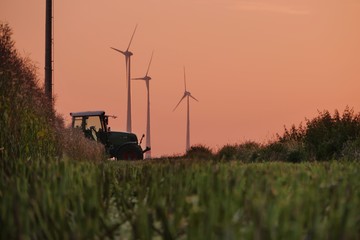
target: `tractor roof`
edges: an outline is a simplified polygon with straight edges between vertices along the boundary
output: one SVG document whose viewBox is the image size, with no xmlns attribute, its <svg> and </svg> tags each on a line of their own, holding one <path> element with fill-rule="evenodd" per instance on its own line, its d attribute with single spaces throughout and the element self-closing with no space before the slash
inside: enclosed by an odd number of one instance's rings
<svg viewBox="0 0 360 240">
<path fill-rule="evenodd" d="M 91 116 L 96 116 L 105 115 L 105 111 L 85 111 L 83 112 L 73 112 L 69 114 L 73 117 Z"/>
</svg>

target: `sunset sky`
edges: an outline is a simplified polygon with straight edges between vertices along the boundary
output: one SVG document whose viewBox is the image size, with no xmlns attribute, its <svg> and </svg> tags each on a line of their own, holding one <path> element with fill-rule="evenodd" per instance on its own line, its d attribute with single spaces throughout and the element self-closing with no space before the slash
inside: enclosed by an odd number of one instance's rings
<svg viewBox="0 0 360 240">
<path fill-rule="evenodd" d="M 347 105 L 360 112 L 360 1 L 356 0 L 148 0 L 129 1 L 113 0 L 100 1 L 90 0 L 54 0 L 54 94 L 56 98 L 56 109 L 69 123 L 71 111 L 104 110 L 109 114 L 119 116 L 111 121 L 112 130 L 124 131 L 126 127 L 126 88 L 124 56 L 110 49 L 111 46 L 125 51 L 136 23 L 138 27 L 130 50 L 135 54 L 132 58 L 132 77 L 143 77 L 153 50 L 154 56 L 149 74 L 152 78 L 150 85 L 152 140 L 152 156 L 158 156 L 178 154 L 185 152 L 186 102 L 182 103 L 176 111 L 172 111 L 184 93 L 183 66 L 186 67 L 188 89 L 200 102 L 191 101 L 191 144 L 203 144 L 216 150 L 224 145 L 253 140 L 264 143 L 273 138 L 276 133 L 282 133 L 285 125 L 297 124 L 317 115 L 318 110 L 343 111 Z M 0 0 L 0 21 L 5 21 L 12 27 L 17 48 L 23 56 L 29 56 L 36 64 L 41 85 L 44 79 L 45 37 L 45 0 Z M 132 104 L 133 132 L 140 136 L 146 132 L 146 82 L 132 81 Z"/>
</svg>

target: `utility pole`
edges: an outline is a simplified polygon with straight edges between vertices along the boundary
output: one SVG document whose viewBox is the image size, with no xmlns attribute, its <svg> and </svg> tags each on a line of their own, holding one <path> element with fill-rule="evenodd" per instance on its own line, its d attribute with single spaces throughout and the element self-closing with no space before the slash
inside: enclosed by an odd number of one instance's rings
<svg viewBox="0 0 360 240">
<path fill-rule="evenodd" d="M 52 104 L 53 99 L 52 92 L 52 70 L 53 72 L 52 65 L 52 19 L 52 1 L 54 0 L 46 0 L 46 22 L 45 26 L 46 30 L 45 35 L 45 94 L 48 98 L 51 104 Z"/>
</svg>

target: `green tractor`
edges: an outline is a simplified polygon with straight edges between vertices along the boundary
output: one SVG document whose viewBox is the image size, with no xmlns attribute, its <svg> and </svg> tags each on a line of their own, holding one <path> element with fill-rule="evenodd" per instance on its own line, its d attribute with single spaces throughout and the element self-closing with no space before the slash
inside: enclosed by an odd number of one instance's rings
<svg viewBox="0 0 360 240">
<path fill-rule="evenodd" d="M 85 137 L 94 140 L 103 144 L 110 158 L 115 158 L 119 160 L 139 160 L 143 159 L 143 153 L 150 150 L 150 147 L 143 150 L 138 142 L 138 138 L 135 134 L 126 132 L 119 132 L 111 131 L 108 125 L 108 120 L 110 116 L 106 115 L 104 111 L 88 111 L 84 112 L 74 112 L 69 114 L 72 116 L 72 127 L 81 129 L 84 133 Z"/>
</svg>

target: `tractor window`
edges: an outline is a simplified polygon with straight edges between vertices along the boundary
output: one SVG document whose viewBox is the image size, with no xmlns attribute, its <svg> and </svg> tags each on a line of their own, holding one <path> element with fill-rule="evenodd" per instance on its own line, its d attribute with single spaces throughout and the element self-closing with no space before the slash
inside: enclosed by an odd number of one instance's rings
<svg viewBox="0 0 360 240">
<path fill-rule="evenodd" d="M 87 137 L 96 141 L 98 140 L 98 135 L 97 135 L 100 129 L 102 129 L 101 121 L 99 116 L 90 116 L 88 117 L 84 117 L 83 120 L 84 127 L 83 127 L 86 138 Z"/>
<path fill-rule="evenodd" d="M 100 130 L 98 129 L 102 129 L 101 120 L 100 122 L 100 117 L 98 116 L 91 116 L 89 117 L 88 118 L 86 124 L 86 129 L 90 129 L 90 127 L 94 127 L 97 132 Z"/>
<path fill-rule="evenodd" d="M 82 122 L 82 117 L 76 117 L 75 119 L 74 117 L 73 123 L 73 127 L 76 128 L 81 128 Z"/>
</svg>

